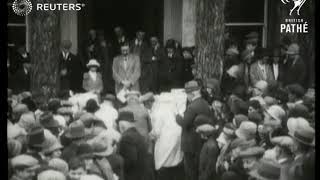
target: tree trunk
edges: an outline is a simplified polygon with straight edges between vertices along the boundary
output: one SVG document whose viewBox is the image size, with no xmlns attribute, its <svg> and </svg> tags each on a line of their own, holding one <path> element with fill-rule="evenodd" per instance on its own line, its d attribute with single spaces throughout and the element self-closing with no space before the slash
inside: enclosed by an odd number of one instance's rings
<svg viewBox="0 0 320 180">
<path fill-rule="evenodd" d="M 60 12 L 58 11 L 33 11 L 29 16 L 29 23 L 30 51 L 32 67 L 31 78 L 31 90 L 34 95 L 36 99 L 48 100 L 48 99 L 56 94 L 58 82 L 58 71 L 57 73 L 58 65 L 58 60 L 60 40 L 60 20 L 59 22 Z M 36 5 L 36 2 L 47 3 L 56 3 L 56 0 L 33 0 L 32 3 Z"/>
<path fill-rule="evenodd" d="M 197 70 L 199 77 L 203 80 L 210 78 L 216 78 L 220 81 L 222 74 L 223 70 L 224 48 L 224 22 L 225 0 L 198 0 L 196 3 L 196 37 L 195 35 L 196 42 L 197 52 L 195 60 L 197 66 Z"/>
</svg>

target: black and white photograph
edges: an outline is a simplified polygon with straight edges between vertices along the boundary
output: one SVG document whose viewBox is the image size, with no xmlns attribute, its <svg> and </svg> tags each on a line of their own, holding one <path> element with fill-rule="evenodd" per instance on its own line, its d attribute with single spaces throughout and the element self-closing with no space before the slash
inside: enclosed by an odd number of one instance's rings
<svg viewBox="0 0 320 180">
<path fill-rule="evenodd" d="M 8 0 L 2 4 L 7 10 L 7 21 L 4 25 L 7 36 L 4 40 L 7 65 L 1 55 L 6 86 L 2 95 L 6 113 L 7 137 L 0 143 L 5 145 L 8 162 L 8 180 L 316 180 L 315 146 L 316 58 L 316 7 L 316 0 Z"/>
</svg>

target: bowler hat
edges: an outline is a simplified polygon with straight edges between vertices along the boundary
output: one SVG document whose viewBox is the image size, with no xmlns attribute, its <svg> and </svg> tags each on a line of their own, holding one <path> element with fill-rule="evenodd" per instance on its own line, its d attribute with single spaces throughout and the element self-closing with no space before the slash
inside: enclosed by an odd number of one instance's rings
<svg viewBox="0 0 320 180">
<path fill-rule="evenodd" d="M 96 100 L 92 99 L 89 99 L 86 103 L 86 105 L 84 109 L 88 112 L 94 113 L 95 112 L 100 108 Z"/>
<path fill-rule="evenodd" d="M 65 135 L 68 138 L 72 139 L 77 138 L 81 138 L 85 136 L 85 127 L 83 123 L 81 123 L 83 122 L 78 120 L 74 122 L 73 122 L 70 124 L 68 129 Z"/>
<path fill-rule="evenodd" d="M 258 156 L 262 156 L 264 154 L 265 150 L 264 148 L 257 146 L 253 147 L 251 147 L 247 149 L 240 151 L 238 155 L 239 155 L 238 157 L 244 158 L 249 157 L 256 156 L 254 157 Z"/>
<path fill-rule="evenodd" d="M 40 126 L 36 126 L 32 128 L 31 129 L 27 136 L 28 138 L 28 145 L 31 147 L 43 147 L 43 144 L 45 140 L 44 129 Z"/>
<path fill-rule="evenodd" d="M 281 168 L 280 164 L 272 160 L 265 159 L 261 159 L 258 164 L 257 168 L 255 168 L 251 171 L 248 173 L 253 177 L 263 180 L 278 180 L 280 177 L 281 172 Z"/>
<path fill-rule="evenodd" d="M 125 121 L 132 122 L 136 121 L 134 119 L 134 114 L 132 112 L 128 111 L 122 111 L 124 112 L 120 112 L 119 115 L 118 119 L 117 120 L 118 124 L 120 121 Z"/>
<path fill-rule="evenodd" d="M 91 59 L 91 61 L 90 59 L 86 66 L 89 68 L 90 67 L 100 67 L 100 63 L 95 59 Z"/>
<path fill-rule="evenodd" d="M 296 140 L 303 144 L 311 146 L 314 146 L 315 131 L 312 127 L 308 126 L 298 126 L 296 130 L 293 133 L 292 137 Z"/>
<path fill-rule="evenodd" d="M 197 90 L 200 90 L 201 87 L 199 86 L 198 82 L 193 80 L 194 81 L 190 81 L 185 84 L 185 89 L 186 93 L 190 93 Z"/>
</svg>

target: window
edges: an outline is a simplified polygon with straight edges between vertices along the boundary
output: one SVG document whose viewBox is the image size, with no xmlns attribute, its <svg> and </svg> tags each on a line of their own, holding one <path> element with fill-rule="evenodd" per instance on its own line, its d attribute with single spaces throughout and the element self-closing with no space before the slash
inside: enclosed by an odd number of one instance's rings
<svg viewBox="0 0 320 180">
<path fill-rule="evenodd" d="M 8 13 L 8 22 L 7 26 L 8 32 L 8 44 L 7 44 L 9 53 L 18 44 L 26 44 L 26 47 L 28 51 L 27 30 L 27 16 L 19 16 L 14 13 L 12 9 L 12 3 L 7 3 Z"/>
<path fill-rule="evenodd" d="M 227 0 L 226 6 L 225 19 L 226 32 L 228 32 L 230 37 L 238 42 L 239 46 L 241 46 L 246 34 L 250 33 L 250 32 L 254 31 L 259 33 L 259 40 L 261 47 L 266 47 L 267 37 L 267 10 L 268 0 Z"/>
</svg>

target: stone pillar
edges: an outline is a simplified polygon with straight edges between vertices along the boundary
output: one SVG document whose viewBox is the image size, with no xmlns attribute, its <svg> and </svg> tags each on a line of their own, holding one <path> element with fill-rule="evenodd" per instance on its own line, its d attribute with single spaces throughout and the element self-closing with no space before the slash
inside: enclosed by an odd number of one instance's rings
<svg viewBox="0 0 320 180">
<path fill-rule="evenodd" d="M 60 50 L 60 29 L 60 11 L 37 11 L 36 13 L 32 13 L 28 16 L 29 20 L 28 31 L 29 35 L 31 60 L 32 65 L 31 76 L 31 92 L 35 95 L 36 101 L 45 101 L 54 96 L 58 89 L 58 58 Z M 41 2 L 48 3 L 56 3 L 56 0 L 44 0 Z"/>
<path fill-rule="evenodd" d="M 60 11 L 60 22 L 61 36 L 61 40 L 70 40 L 72 43 L 71 51 L 72 53 L 77 54 L 78 48 L 78 16 L 77 11 Z M 77 3 L 77 0 L 64 0 L 64 2 L 69 3 Z"/>
<path fill-rule="evenodd" d="M 166 41 L 167 40 L 172 38 L 180 42 L 182 42 L 182 0 L 164 0 L 164 44 Z"/>
<path fill-rule="evenodd" d="M 196 24 L 196 0 L 183 0 L 182 13 L 182 47 L 186 47 L 195 46 L 195 42 Z"/>
</svg>

